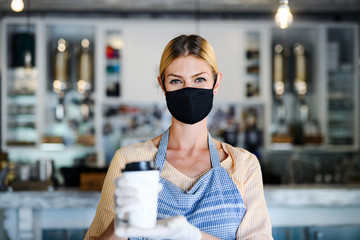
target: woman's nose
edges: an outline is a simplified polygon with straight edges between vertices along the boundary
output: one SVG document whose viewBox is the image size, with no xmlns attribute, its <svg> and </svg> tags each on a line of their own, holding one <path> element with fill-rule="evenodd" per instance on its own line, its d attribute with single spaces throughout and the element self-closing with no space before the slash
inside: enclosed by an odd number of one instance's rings
<svg viewBox="0 0 360 240">
<path fill-rule="evenodd" d="M 183 87 L 183 88 L 192 87 L 193 87 L 192 82 L 190 81 L 185 81 Z"/>
</svg>

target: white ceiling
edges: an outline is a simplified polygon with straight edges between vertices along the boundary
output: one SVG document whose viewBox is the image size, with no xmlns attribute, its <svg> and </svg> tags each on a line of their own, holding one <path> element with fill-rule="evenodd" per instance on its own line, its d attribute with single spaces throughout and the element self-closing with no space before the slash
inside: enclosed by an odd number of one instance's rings
<svg viewBox="0 0 360 240">
<path fill-rule="evenodd" d="M 232 13 L 236 12 L 243 13 L 249 12 L 254 13 L 271 13 L 275 11 L 278 5 L 279 0 L 24 0 L 26 6 L 30 3 L 30 9 L 34 12 L 46 13 L 47 12 L 90 12 L 94 13 L 99 12 L 103 13 L 106 12 L 179 12 L 191 13 L 199 10 L 203 13 L 214 13 L 218 12 L 225 13 Z M 294 13 L 340 13 L 349 14 L 360 13 L 360 0 L 289 0 L 289 5 Z M 10 4 L 11 0 L 0 0 L 0 11 L 4 13 L 10 12 Z"/>
</svg>

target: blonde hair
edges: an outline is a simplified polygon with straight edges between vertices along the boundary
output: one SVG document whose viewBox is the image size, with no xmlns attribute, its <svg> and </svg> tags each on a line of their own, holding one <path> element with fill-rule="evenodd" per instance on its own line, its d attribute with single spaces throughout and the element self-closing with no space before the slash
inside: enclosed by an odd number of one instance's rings
<svg viewBox="0 0 360 240">
<path fill-rule="evenodd" d="M 196 35 L 180 35 L 169 42 L 166 46 L 162 54 L 161 58 L 159 71 L 159 75 L 163 84 L 164 84 L 165 77 L 164 74 L 165 70 L 172 61 L 178 57 L 191 55 L 199 58 L 205 60 L 209 64 L 213 71 L 215 80 L 218 73 L 218 69 L 215 52 L 209 42 L 205 39 L 200 36 Z"/>
</svg>

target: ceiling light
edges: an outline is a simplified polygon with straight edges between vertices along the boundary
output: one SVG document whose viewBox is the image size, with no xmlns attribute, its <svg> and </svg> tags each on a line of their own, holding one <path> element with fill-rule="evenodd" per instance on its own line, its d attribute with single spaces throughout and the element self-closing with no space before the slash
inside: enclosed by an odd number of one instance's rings
<svg viewBox="0 0 360 240">
<path fill-rule="evenodd" d="M 284 29 L 291 25 L 291 24 L 293 21 L 293 17 L 290 11 L 290 9 L 288 5 L 288 0 L 280 0 L 280 4 L 278 8 L 277 12 L 275 16 L 275 21 L 278 26 L 282 29 Z"/>
<path fill-rule="evenodd" d="M 11 5 L 11 9 L 16 12 L 21 12 L 24 8 L 24 4 L 23 0 L 12 0 Z"/>
</svg>

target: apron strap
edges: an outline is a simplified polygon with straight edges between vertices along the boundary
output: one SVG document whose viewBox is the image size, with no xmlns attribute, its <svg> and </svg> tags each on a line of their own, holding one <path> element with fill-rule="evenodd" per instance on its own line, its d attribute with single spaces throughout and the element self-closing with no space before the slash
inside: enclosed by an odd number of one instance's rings
<svg viewBox="0 0 360 240">
<path fill-rule="evenodd" d="M 220 161 L 219 154 L 216 147 L 214 142 L 209 132 L 208 134 L 208 143 L 210 154 L 212 167 L 215 168 L 221 167 Z"/>
<path fill-rule="evenodd" d="M 161 138 L 160 144 L 158 149 L 158 153 L 157 153 L 155 161 L 155 166 L 159 168 L 160 172 L 161 172 L 163 166 L 166 158 L 167 150 L 169 135 L 169 129 L 171 128 L 168 128 L 163 134 Z"/>
</svg>

